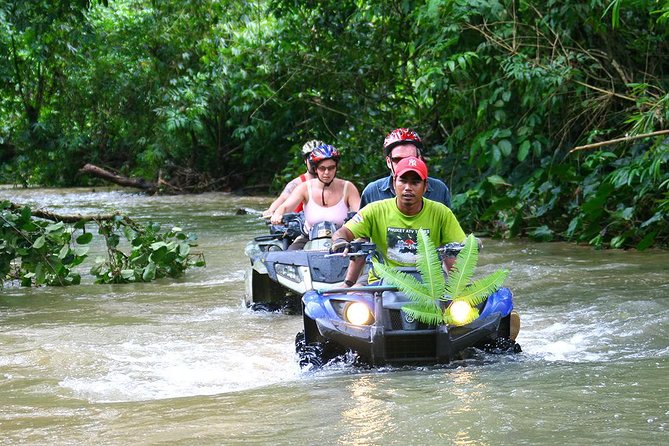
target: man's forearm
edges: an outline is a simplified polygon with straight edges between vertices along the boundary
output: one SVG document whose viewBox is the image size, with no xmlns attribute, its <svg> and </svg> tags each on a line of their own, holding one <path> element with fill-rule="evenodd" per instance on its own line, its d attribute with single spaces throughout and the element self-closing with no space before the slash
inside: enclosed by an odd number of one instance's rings
<svg viewBox="0 0 669 446">
<path fill-rule="evenodd" d="M 352 286 L 356 283 L 365 264 L 365 260 L 364 257 L 355 257 L 350 260 L 345 279 L 345 284 L 348 286 Z"/>
<path fill-rule="evenodd" d="M 354 237 L 352 232 L 347 228 L 343 226 L 337 230 L 332 236 L 332 241 L 334 242 L 340 239 L 346 240 L 348 242 L 352 241 Z"/>
</svg>

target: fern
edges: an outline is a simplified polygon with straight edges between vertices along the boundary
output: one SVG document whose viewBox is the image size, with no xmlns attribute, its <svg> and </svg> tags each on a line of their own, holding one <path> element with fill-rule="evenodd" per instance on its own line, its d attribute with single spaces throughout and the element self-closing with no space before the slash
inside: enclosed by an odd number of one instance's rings
<svg viewBox="0 0 669 446">
<path fill-rule="evenodd" d="M 413 303 L 402 307 L 402 310 L 408 315 L 429 325 L 437 325 L 443 322 L 443 314 L 440 308 L 436 306 L 434 302 L 424 305 L 417 303 Z"/>
<path fill-rule="evenodd" d="M 425 231 L 419 229 L 417 238 L 418 240 L 417 253 L 418 253 L 416 266 L 427 289 L 430 296 L 443 296 L 445 293 L 446 283 L 440 260 L 436 252 L 436 247 Z"/>
<path fill-rule="evenodd" d="M 387 265 L 379 263 L 374 260 L 374 268 L 385 281 L 389 284 L 395 286 L 401 290 L 412 300 L 423 305 L 430 305 L 434 306 L 434 299 L 427 286 L 409 274 L 399 271 Z"/>
<path fill-rule="evenodd" d="M 489 296 L 501 287 L 509 272 L 508 270 L 498 270 L 493 273 L 485 277 L 474 282 L 455 298 L 452 300 L 457 301 L 463 300 L 474 306 L 478 305 L 481 303 Z"/>
<path fill-rule="evenodd" d="M 459 296 L 469 284 L 478 260 L 478 247 L 474 237 L 470 234 L 466 240 L 465 246 L 458 255 L 455 263 L 449 272 L 448 279 L 446 286 L 446 296 Z"/>
<path fill-rule="evenodd" d="M 428 325 L 436 325 L 442 323 L 452 325 L 463 325 L 471 322 L 480 316 L 476 306 L 501 287 L 508 274 L 508 270 L 499 270 L 472 283 L 471 279 L 478 260 L 478 246 L 475 237 L 470 234 L 465 241 L 465 246 L 458 255 L 454 267 L 449 271 L 448 280 L 445 280 L 437 252 L 426 231 L 419 229 L 418 234 L 418 256 L 416 265 L 422 281 L 418 280 L 412 276 L 386 265 L 374 261 L 374 268 L 385 281 L 405 293 L 413 302 L 402 307 L 405 313 Z M 457 322 L 451 313 L 452 303 L 463 301 L 471 306 L 468 314 Z M 439 301 L 452 301 L 444 311 Z"/>
</svg>

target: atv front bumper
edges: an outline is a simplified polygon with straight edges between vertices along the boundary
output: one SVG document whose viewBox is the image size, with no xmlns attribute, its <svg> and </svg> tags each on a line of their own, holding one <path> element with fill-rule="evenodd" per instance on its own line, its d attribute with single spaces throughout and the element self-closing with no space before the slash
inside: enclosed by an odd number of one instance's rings
<svg viewBox="0 0 669 446">
<path fill-rule="evenodd" d="M 390 329 L 382 325 L 356 326 L 341 320 L 323 319 L 316 320 L 316 326 L 323 337 L 345 348 L 355 350 L 363 361 L 373 366 L 383 365 L 438 364 L 448 363 L 466 348 L 477 346 L 496 338 L 501 318 L 500 313 L 494 313 L 461 327 L 449 327 L 442 325 L 433 328 L 409 330 L 400 328 Z"/>
</svg>

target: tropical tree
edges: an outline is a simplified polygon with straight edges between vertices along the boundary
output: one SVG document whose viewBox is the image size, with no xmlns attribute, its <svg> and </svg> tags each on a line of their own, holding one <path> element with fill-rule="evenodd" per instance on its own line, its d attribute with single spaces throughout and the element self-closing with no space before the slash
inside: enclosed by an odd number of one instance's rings
<svg viewBox="0 0 669 446">
<path fill-rule="evenodd" d="M 151 0 L 79 1 L 0 1 L 0 181 L 22 184 L 85 185 L 95 181 L 77 172 L 87 162 L 126 174 L 168 180 L 186 193 L 207 190 L 278 190 L 303 167 L 298 148 L 307 140 L 317 138 L 336 145 L 344 152 L 340 174 L 362 186 L 387 171 L 379 150 L 385 134 L 397 126 L 413 127 L 424 138 L 431 176 L 443 179 L 454 193 L 453 206 L 463 225 L 480 234 L 503 237 L 528 236 L 542 240 L 566 239 L 601 246 L 643 248 L 669 244 L 667 144 L 669 89 L 667 58 L 669 2 L 650 0 L 623 1 L 413 0 L 325 1 L 257 0 L 251 2 Z"/>
</svg>

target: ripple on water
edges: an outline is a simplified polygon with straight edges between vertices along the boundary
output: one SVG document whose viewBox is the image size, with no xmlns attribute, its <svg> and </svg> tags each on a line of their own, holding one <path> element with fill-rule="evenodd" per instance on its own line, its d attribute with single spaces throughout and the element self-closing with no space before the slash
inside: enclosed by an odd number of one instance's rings
<svg viewBox="0 0 669 446">
<path fill-rule="evenodd" d="M 294 360 L 292 343 L 268 343 L 261 340 L 254 342 L 238 342 L 225 336 L 214 339 L 210 336 L 205 339 L 175 339 L 169 335 L 148 340 L 123 342 L 112 352 L 90 352 L 98 357 L 97 371 L 86 376 L 70 376 L 60 381 L 60 385 L 70 390 L 77 396 L 95 402 L 141 401 L 199 395 L 208 395 L 232 392 L 276 384 L 284 381 L 296 379 L 299 375 L 299 367 Z"/>
</svg>

